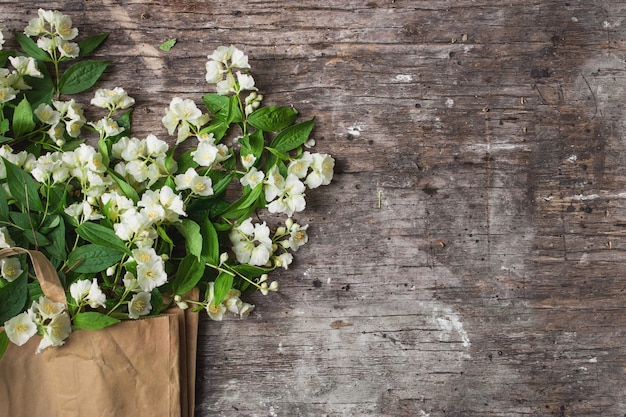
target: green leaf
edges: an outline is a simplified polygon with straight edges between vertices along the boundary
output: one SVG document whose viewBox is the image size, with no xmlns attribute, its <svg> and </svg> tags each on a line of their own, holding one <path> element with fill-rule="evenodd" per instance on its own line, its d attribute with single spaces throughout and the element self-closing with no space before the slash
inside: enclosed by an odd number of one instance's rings
<svg viewBox="0 0 626 417">
<path fill-rule="evenodd" d="M 4 119 L 0 121 L 0 135 L 2 135 L 10 130 L 9 120 L 8 119 Z"/>
<path fill-rule="evenodd" d="M 193 289 L 198 284 L 204 273 L 206 267 L 204 263 L 199 260 L 196 256 L 189 254 L 180 262 L 176 276 L 172 283 L 174 294 L 179 295 L 185 294 Z"/>
<path fill-rule="evenodd" d="M 221 120 L 226 120 L 227 116 L 227 112 L 230 104 L 230 99 L 226 96 L 211 93 L 203 96 L 202 99 L 208 110 L 212 113 L 215 118 L 219 118 Z"/>
<path fill-rule="evenodd" d="M 176 38 L 172 38 L 162 43 L 159 47 L 159 49 L 166 52 L 170 51 L 175 44 L 176 44 L 177 40 Z"/>
<path fill-rule="evenodd" d="M 225 272 L 221 272 L 216 279 L 214 285 L 214 299 L 213 301 L 215 305 L 219 305 L 223 301 L 225 297 L 232 288 L 233 280 L 233 275 Z"/>
<path fill-rule="evenodd" d="M 0 334 L 0 359 L 2 358 L 8 347 L 10 341 L 7 336 L 5 331 L 3 330 Z"/>
<path fill-rule="evenodd" d="M 59 81 L 59 91 L 63 94 L 76 94 L 84 91 L 92 87 L 97 81 L 111 61 L 88 60 L 79 62 L 71 66 L 64 72 Z"/>
<path fill-rule="evenodd" d="M 87 38 L 79 42 L 80 56 L 84 56 L 89 54 L 96 50 L 108 37 L 110 33 L 104 33 L 96 35 Z"/>
<path fill-rule="evenodd" d="M 109 166 L 110 162 L 110 156 L 109 147 L 110 142 L 105 139 L 106 138 L 100 138 L 97 143 L 98 147 L 98 152 L 101 154 L 102 158 L 102 164 L 105 166 Z"/>
<path fill-rule="evenodd" d="M 312 119 L 289 127 L 280 132 L 272 142 L 270 147 L 284 152 L 288 152 L 304 144 L 308 139 L 314 124 L 314 120 Z"/>
<path fill-rule="evenodd" d="M 202 258 L 207 260 L 213 265 L 217 265 L 219 262 L 220 253 L 219 244 L 219 240 L 217 232 L 214 227 L 212 223 L 207 217 L 203 219 L 200 224 L 201 233 L 203 237 L 202 248 L 202 253 L 201 251 Z"/>
<path fill-rule="evenodd" d="M 187 219 L 183 219 L 181 223 L 177 227 L 181 234 L 185 237 L 186 247 L 187 252 L 199 258 L 202 252 L 202 236 L 200 233 L 200 226 L 195 222 L 191 220 Z"/>
<path fill-rule="evenodd" d="M 16 138 L 22 137 L 24 134 L 29 133 L 33 131 L 35 127 L 35 123 L 33 119 L 33 112 L 32 108 L 26 97 L 20 101 L 14 112 L 12 124 L 14 134 Z"/>
<path fill-rule="evenodd" d="M 120 320 L 98 312 L 80 312 L 74 317 L 73 324 L 74 329 L 79 329 L 93 331 L 100 330 L 109 326 L 116 324 L 120 322 Z"/>
<path fill-rule="evenodd" d="M 290 158 L 290 156 L 286 153 L 270 147 L 266 147 L 267 150 L 279 159 L 285 161 L 289 160 Z"/>
<path fill-rule="evenodd" d="M 45 210 L 38 191 L 39 187 L 31 175 L 7 160 L 3 158 L 3 161 L 6 168 L 7 176 L 7 182 L 12 195 L 25 210 L 32 211 L 42 212 Z"/>
<path fill-rule="evenodd" d="M 33 245 L 37 247 L 41 247 L 51 245 L 52 242 L 42 234 L 39 232 L 31 229 L 27 229 L 22 232 L 24 237 Z"/>
<path fill-rule="evenodd" d="M 124 195 L 132 200 L 136 203 L 139 201 L 139 196 L 136 190 L 129 184 L 125 181 L 113 170 L 109 169 L 107 172 L 115 181 Z"/>
<path fill-rule="evenodd" d="M 263 184 L 259 184 L 254 188 L 249 191 L 244 193 L 241 198 L 236 201 L 226 208 L 222 215 L 227 218 L 231 218 L 238 217 L 235 213 L 242 210 L 242 209 L 246 209 L 254 205 L 258 200 L 262 193 L 263 189 Z"/>
<path fill-rule="evenodd" d="M 163 298 L 161 293 L 158 288 L 154 288 L 151 292 L 151 298 L 150 302 L 153 308 L 152 311 L 153 314 L 159 314 L 163 311 L 166 306 L 163 302 Z"/>
<path fill-rule="evenodd" d="M 254 279 L 259 277 L 263 274 L 270 272 L 273 269 L 269 268 L 264 268 L 247 264 L 237 264 L 232 267 L 236 272 L 250 279 Z"/>
<path fill-rule="evenodd" d="M 220 195 L 222 192 L 226 191 L 226 190 L 228 186 L 232 181 L 235 177 L 235 173 L 231 173 L 226 176 L 213 185 L 214 196 Z"/>
<path fill-rule="evenodd" d="M 294 123 L 298 114 L 297 110 L 291 107 L 277 106 L 266 106 L 258 109 L 249 115 L 247 120 L 249 124 L 260 130 L 271 132 L 281 131 Z"/>
<path fill-rule="evenodd" d="M 131 121 L 132 109 L 130 109 L 118 117 L 116 121 L 120 127 L 124 128 L 126 132 L 131 130 Z M 119 136 L 123 136 L 125 132 L 122 132 Z"/>
<path fill-rule="evenodd" d="M 234 122 L 237 123 L 243 121 L 243 116 L 241 110 L 239 106 L 239 101 L 238 96 L 234 95 L 229 98 L 229 105 L 228 112 L 226 120 L 229 125 Z"/>
<path fill-rule="evenodd" d="M 27 291 L 27 271 L 25 270 L 22 275 L 12 282 L 11 282 L 0 288 L 0 323 L 3 323 L 20 313 L 25 306 L 27 299 L 28 292 Z"/>
<path fill-rule="evenodd" d="M 16 51 L 8 50 L 4 50 L 0 51 L 0 67 L 4 67 L 5 66 L 7 62 L 9 57 L 18 55 Z"/>
<path fill-rule="evenodd" d="M 67 264 L 70 269 L 78 273 L 95 273 L 103 271 L 120 261 L 124 254 L 118 250 L 94 244 L 87 244 L 89 245 L 80 246 L 71 252 L 68 257 Z"/>
<path fill-rule="evenodd" d="M 48 62 L 52 62 L 51 58 L 45 51 L 38 47 L 35 41 L 28 36 L 22 33 L 16 32 L 15 31 L 14 35 L 16 39 L 26 54 L 38 60 Z"/>
<path fill-rule="evenodd" d="M 67 254 L 66 246 L 65 223 L 62 217 L 59 216 L 61 220 L 58 226 L 53 229 L 48 235 L 49 239 L 51 240 L 51 244 L 45 248 L 50 256 L 57 259 L 61 261 L 65 259 Z"/>
<path fill-rule="evenodd" d="M 212 133 L 217 141 L 221 140 L 227 132 L 230 125 L 227 121 L 217 118 L 208 123 L 210 124 L 201 130 L 200 134 L 208 133 Z"/>
<path fill-rule="evenodd" d="M 132 255 L 131 251 L 126 245 L 123 240 L 118 237 L 112 229 L 103 225 L 91 222 L 85 222 L 80 224 L 76 230 L 77 234 L 82 238 L 96 245 L 110 248 L 127 254 Z"/>
<path fill-rule="evenodd" d="M 8 203 L 6 195 L 7 194 L 3 192 L 1 193 L 0 194 L 0 220 L 6 222 L 9 218 L 9 212 Z"/>
</svg>

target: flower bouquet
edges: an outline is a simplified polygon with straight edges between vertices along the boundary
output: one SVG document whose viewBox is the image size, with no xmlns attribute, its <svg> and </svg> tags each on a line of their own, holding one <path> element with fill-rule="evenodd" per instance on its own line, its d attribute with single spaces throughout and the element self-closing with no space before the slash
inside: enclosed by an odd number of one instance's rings
<svg viewBox="0 0 626 417">
<path fill-rule="evenodd" d="M 216 92 L 202 95 L 202 109 L 192 99 L 173 97 L 161 120 L 174 145 L 151 134 L 141 140 L 131 135 L 132 99 L 123 88 L 97 89 L 93 87 L 111 62 L 85 58 L 104 42 L 108 34 L 92 36 L 77 42 L 78 31 L 69 17 L 58 12 L 41 10 L 15 38 L 22 51 L 0 51 L 0 248 L 20 248 L 27 251 L 0 259 L 0 322 L 5 324 L 0 336 L 0 356 L 11 342 L 22 346 L 34 336 L 40 336 L 37 352 L 64 344 L 74 330 L 100 330 L 123 321 L 159 315 L 172 306 L 195 311 L 205 310 L 212 319 L 220 321 L 228 311 L 244 317 L 254 308 L 240 298 L 247 290 L 276 291 L 279 284 L 268 280 L 269 271 L 290 266 L 294 252 L 307 242 L 307 225 L 298 224 L 293 216 L 305 209 L 305 192 L 331 182 L 335 160 L 329 155 L 311 152 L 313 120 L 298 121 L 298 112 L 289 106 L 265 106 L 249 70 L 248 56 L 234 46 L 221 46 L 207 56 L 205 81 L 216 86 Z M 47 298 L 28 258 L 28 251 L 42 253 L 53 267 L 65 292 L 66 304 Z M 282 216 L 281 224 L 271 226 L 258 218 L 268 213 L 271 220 Z M 200 289 L 200 300 L 186 297 L 193 288 Z M 87 111 L 83 100 L 89 95 L 91 108 Z M 90 122 L 85 114 L 100 114 Z M 5 43 L 0 31 L 0 48 Z"/>
</svg>

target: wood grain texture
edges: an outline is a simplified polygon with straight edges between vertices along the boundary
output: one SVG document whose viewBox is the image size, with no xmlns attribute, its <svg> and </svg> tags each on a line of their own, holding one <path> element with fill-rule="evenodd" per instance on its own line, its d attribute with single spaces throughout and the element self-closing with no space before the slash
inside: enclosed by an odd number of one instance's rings
<svg viewBox="0 0 626 417">
<path fill-rule="evenodd" d="M 55 8 L 71 15 L 82 34 L 113 32 L 98 54 L 114 60 L 101 85 L 125 87 L 138 103 L 134 118 L 137 137 L 152 132 L 167 137 L 159 119 L 172 96 L 198 99 L 208 89 L 203 74 L 206 55 L 221 44 L 234 44 L 248 53 L 256 80 L 268 104 L 293 104 L 304 117 L 316 116 L 317 151 L 332 153 L 338 161 L 334 184 L 309 193 L 308 208 L 297 220 L 310 224 L 310 243 L 299 252 L 293 269 L 278 272 L 281 293 L 250 298 L 258 307 L 249 320 L 201 321 L 196 416 L 423 416 L 626 416 L 626 265 L 626 192 L 625 113 L 626 0 L 423 1 L 419 0 L 329 1 L 190 1 L 89 0 L 54 2 L 0 0 L 0 10 L 7 30 L 21 29 L 38 7 Z M 175 36 L 179 41 L 169 53 L 158 51 L 158 44 Z"/>
</svg>

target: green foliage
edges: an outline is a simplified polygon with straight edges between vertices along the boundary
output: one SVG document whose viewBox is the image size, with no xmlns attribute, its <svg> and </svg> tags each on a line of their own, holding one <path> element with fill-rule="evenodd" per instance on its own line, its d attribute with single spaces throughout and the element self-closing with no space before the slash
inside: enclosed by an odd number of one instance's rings
<svg viewBox="0 0 626 417">
<path fill-rule="evenodd" d="M 87 244 L 76 248 L 68 256 L 67 264 L 70 270 L 79 273 L 98 273 L 119 262 L 123 258 L 124 252 L 109 247 L 92 244 Z"/>
<path fill-rule="evenodd" d="M 159 49 L 166 52 L 170 51 L 174 46 L 176 44 L 177 40 L 176 38 L 172 38 L 165 41 L 159 45 Z"/>
<path fill-rule="evenodd" d="M 120 322 L 120 320 L 104 314 L 97 312 L 80 312 L 75 315 L 73 322 L 73 326 L 75 330 L 85 330 L 94 331 L 102 329 Z"/>
<path fill-rule="evenodd" d="M 45 41 L 38 44 L 30 35 L 14 34 L 21 51 L 0 51 L 0 66 L 24 66 L 14 77 L 5 102 L 0 102 L 0 144 L 5 145 L 0 165 L 7 175 L 0 179 L 0 238 L 2 244 L 41 252 L 56 270 L 68 298 L 67 309 L 74 329 L 98 330 L 135 316 L 134 302 L 145 307 L 139 315 L 158 314 L 175 303 L 206 311 L 218 321 L 227 305 L 243 316 L 252 306 L 235 299 L 252 287 L 265 293 L 277 290 L 276 282 L 268 285 L 266 273 L 291 262 L 292 229 L 305 231 L 290 218 L 304 207 L 304 178 L 314 160 L 309 153 L 296 177 L 292 165 L 302 156 L 313 129 L 313 119 L 297 123 L 298 111 L 291 106 L 264 106 L 248 70 L 247 57 L 233 47 L 216 50 L 212 56 L 223 55 L 216 75 L 206 74 L 219 92 L 202 95 L 203 109 L 198 108 L 194 100 L 174 98 L 162 124 L 177 138 L 162 142 L 157 131 L 142 140 L 132 136 L 132 100 L 122 89 L 99 89 L 90 93 L 112 62 L 85 58 L 103 44 L 110 34 L 102 33 L 72 43 L 50 35 L 46 28 L 40 35 Z M 0 270 L 0 324 L 37 304 L 44 294 L 25 255 L 19 255 L 17 279 Z M 270 227 L 261 219 L 266 211 L 287 217 L 284 225 Z M 89 102 L 105 115 L 101 120 L 87 122 L 83 104 Z M 213 298 L 195 301 L 180 298 L 197 287 Z M 0 332 L 0 356 L 5 349 L 11 335 Z M 176 43 L 175 37 L 160 44 L 160 50 L 169 51 Z M 43 320 L 35 323 L 40 336 L 48 324 Z M 188 139 L 182 150 L 177 144 Z M 37 45 L 50 45 L 45 51 Z"/>
<path fill-rule="evenodd" d="M 109 61 L 101 61 L 91 60 L 79 62 L 73 65 L 66 70 L 60 79 L 58 88 L 61 94 L 75 94 L 80 93 L 92 87 L 97 81 L 110 63 Z"/>
<path fill-rule="evenodd" d="M 270 106 L 266 107 L 262 107 L 252 113 L 248 117 L 248 123 L 260 130 L 271 132 L 281 131 L 294 123 L 298 114 L 296 109 L 289 107 Z"/>
<path fill-rule="evenodd" d="M 12 282 L 8 282 L 4 286 L 0 287 L 0 323 L 3 323 L 21 312 L 25 305 L 27 300 L 28 291 L 27 290 L 27 275 L 25 271 L 21 276 Z"/>
</svg>

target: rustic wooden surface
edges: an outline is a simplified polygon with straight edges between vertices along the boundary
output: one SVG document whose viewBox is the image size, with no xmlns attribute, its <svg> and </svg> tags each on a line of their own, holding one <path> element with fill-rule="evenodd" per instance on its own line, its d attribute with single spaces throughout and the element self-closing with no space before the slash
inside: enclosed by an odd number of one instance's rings
<svg viewBox="0 0 626 417">
<path fill-rule="evenodd" d="M 308 210 L 297 219 L 310 224 L 310 244 L 299 252 L 293 269 L 279 273 L 281 294 L 252 297 L 258 309 L 248 320 L 201 321 L 196 416 L 610 416 L 626 416 L 626 238 L 626 108 L 626 0 L 596 0 L 324 1 L 150 1 L 126 0 L 26 1 L 0 0 L 3 23 L 8 30 L 21 29 L 39 6 L 69 13 L 83 34 L 113 32 L 98 54 L 115 60 L 101 86 L 124 86 L 137 100 L 137 136 L 150 132 L 166 138 L 159 121 L 172 96 L 198 99 L 209 88 L 203 80 L 205 56 L 220 44 L 235 44 L 248 53 L 259 86 L 269 103 L 292 104 L 308 117 L 316 116 L 317 151 L 332 153 L 338 161 L 334 184 L 309 193 Z M 157 50 L 159 43 L 176 36 L 178 44 L 168 53 Z"/>
</svg>

